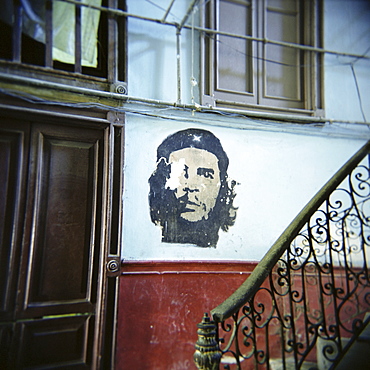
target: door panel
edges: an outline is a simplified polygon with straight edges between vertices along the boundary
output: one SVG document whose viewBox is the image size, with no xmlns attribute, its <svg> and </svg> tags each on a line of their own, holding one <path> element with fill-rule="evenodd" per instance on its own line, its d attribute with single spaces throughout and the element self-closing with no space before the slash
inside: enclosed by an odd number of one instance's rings
<svg viewBox="0 0 370 370">
<path fill-rule="evenodd" d="M 23 368 L 56 367 L 63 366 L 83 368 L 96 366 L 96 359 L 93 355 L 93 348 L 97 344 L 99 328 L 96 324 L 101 313 L 101 307 L 97 303 L 104 276 L 99 275 L 100 267 L 104 262 L 105 246 L 102 239 L 102 222 L 103 184 L 106 179 L 106 174 L 103 167 L 106 129 L 98 129 L 65 125 L 47 125 L 33 123 L 30 136 L 30 165 L 28 181 L 28 198 L 24 242 L 24 252 L 22 256 L 20 290 L 18 298 L 19 308 L 17 312 L 16 337 L 13 342 L 19 348 L 16 367 Z"/>
<path fill-rule="evenodd" d="M 14 314 L 15 296 L 19 263 L 19 246 L 23 222 L 19 215 L 22 210 L 22 206 L 24 199 L 25 175 L 27 167 L 28 141 L 28 127 L 19 123 L 10 124 L 10 122 L 4 123 L 0 123 L 0 267 L 0 322 L 12 318 Z"/>
<path fill-rule="evenodd" d="M 20 324 L 20 334 L 22 346 L 17 366 L 19 368 L 38 368 L 45 367 L 49 368 L 56 367 L 81 368 L 90 368 L 92 361 L 91 355 L 92 347 L 92 341 L 88 341 L 89 332 L 94 325 L 94 318 L 91 316 L 77 316 L 75 317 L 67 317 L 36 320 Z"/>
<path fill-rule="evenodd" d="M 110 216 L 113 192 L 120 199 L 122 182 L 111 180 L 116 177 L 121 178 L 120 173 L 113 175 L 113 169 L 122 169 L 122 152 L 117 153 L 109 147 L 118 147 L 123 131 L 123 125 L 84 123 L 69 118 L 66 122 L 61 116 L 54 117 L 48 122 L 40 116 L 32 122 L 13 118 L 7 120 L 0 117 L 0 270 L 0 368 L 12 369 L 67 368 L 95 369 L 101 366 L 109 367 L 113 364 L 116 298 L 119 270 L 107 278 L 106 263 L 113 258 L 119 260 L 119 255 L 111 255 L 111 249 L 118 252 L 119 246 L 113 246 L 108 234 L 112 222 L 120 223 L 120 215 Z"/>
<path fill-rule="evenodd" d="M 12 341 L 14 337 L 14 326 L 16 326 L 12 323 L 0 323 L 0 369 L 11 369 L 10 364 L 10 360 L 12 356 L 10 352 Z"/>
<path fill-rule="evenodd" d="M 102 177 L 98 170 L 102 155 L 99 150 L 102 139 L 102 133 L 94 133 L 89 139 L 87 130 L 69 130 L 70 138 L 66 138 L 63 130 L 50 132 L 49 128 L 36 127 L 33 134 L 37 141 L 37 162 L 34 213 L 34 221 L 37 230 L 31 237 L 32 264 L 29 269 L 28 274 L 30 281 L 30 296 L 27 304 L 45 303 L 52 301 L 79 301 L 90 302 L 92 294 L 92 276 L 97 268 L 91 268 L 94 264 L 94 248 L 100 248 L 99 240 L 94 240 L 97 202 L 97 195 L 101 196 L 102 182 Z"/>
</svg>

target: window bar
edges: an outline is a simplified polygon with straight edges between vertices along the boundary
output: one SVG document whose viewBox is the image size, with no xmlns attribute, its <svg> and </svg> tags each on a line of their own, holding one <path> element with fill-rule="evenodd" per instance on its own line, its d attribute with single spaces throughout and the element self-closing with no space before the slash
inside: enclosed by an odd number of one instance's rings
<svg viewBox="0 0 370 370">
<path fill-rule="evenodd" d="M 181 104 L 181 30 L 179 29 L 177 29 L 176 34 L 176 40 L 177 56 L 176 54 L 177 60 L 177 103 L 180 104 Z"/>
<path fill-rule="evenodd" d="M 53 6 L 52 1 L 48 0 L 47 2 L 46 0 L 45 19 L 45 66 L 48 68 L 52 68 L 53 66 L 52 52 L 53 44 L 53 36 L 52 21 L 53 23 L 52 14 L 52 8 Z"/>
<path fill-rule="evenodd" d="M 165 13 L 161 21 L 161 22 L 165 22 L 168 15 L 171 10 L 172 7 L 175 1 L 176 0 L 172 0 Z"/>
<path fill-rule="evenodd" d="M 121 211 L 122 213 L 121 200 L 123 174 L 121 170 L 123 163 L 123 134 L 124 136 L 123 127 L 124 126 L 112 125 L 113 130 L 112 135 L 113 146 L 112 151 L 112 159 L 113 163 L 112 168 L 112 190 L 111 197 L 112 195 L 111 204 L 111 219 L 110 242 L 110 255 L 119 255 L 119 247 L 121 244 Z"/>
<path fill-rule="evenodd" d="M 179 30 L 181 31 L 181 30 L 184 26 L 193 10 L 197 4 L 198 2 L 198 0 L 193 0 L 188 9 L 181 22 L 179 26 Z"/>
<path fill-rule="evenodd" d="M 320 109 L 319 102 L 321 101 L 319 93 L 318 74 L 318 64 L 315 64 L 320 62 L 320 54 L 316 53 L 306 53 L 309 55 L 305 58 L 308 59 L 312 69 L 313 70 L 309 72 L 312 73 L 312 77 L 310 81 L 311 87 L 312 85 L 311 92 L 312 96 L 311 97 L 312 103 L 311 105 L 314 110 Z M 318 16 L 316 0 L 312 4 L 314 10 L 312 20 L 312 25 L 314 30 L 319 30 Z M 310 39 L 313 38 L 313 43 L 310 44 L 315 47 L 319 47 L 318 39 L 318 35 L 314 34 L 315 35 L 310 34 L 309 37 Z M 309 82 L 310 76 L 305 77 Z"/>
<path fill-rule="evenodd" d="M 324 54 L 320 53 L 315 54 L 316 60 L 316 68 L 318 76 L 316 80 L 318 85 L 317 92 L 317 108 L 323 109 L 325 105 L 324 96 L 324 90 L 323 92 L 324 84 L 320 81 L 324 81 L 323 71 L 324 59 Z M 320 31 L 316 33 L 317 39 L 315 42 L 315 46 L 320 48 L 323 47 L 323 39 L 324 30 L 321 28 L 323 24 L 323 20 L 322 16 L 323 12 L 323 6 L 322 2 L 318 2 L 314 9 L 317 9 L 316 18 L 316 27 L 320 27 Z M 318 103 L 321 102 L 321 105 Z"/>
<path fill-rule="evenodd" d="M 13 23 L 12 48 L 12 58 L 14 62 L 21 62 L 21 47 L 22 41 L 21 43 L 22 33 L 22 18 L 23 8 L 19 0 L 14 0 L 13 4 L 14 6 L 14 19 Z"/>
<path fill-rule="evenodd" d="M 117 32 L 117 17 L 112 14 L 108 13 L 108 53 L 107 57 L 108 59 L 107 64 L 107 69 L 108 69 L 107 73 L 108 83 L 113 84 L 117 81 L 117 60 L 118 52 L 117 54 L 118 47 Z M 117 0 L 109 0 L 108 7 L 116 9 L 117 7 Z"/>
<path fill-rule="evenodd" d="M 76 73 L 80 73 L 82 72 L 81 61 L 81 13 L 81 6 L 76 4 L 75 9 L 75 71 Z"/>
<path fill-rule="evenodd" d="M 116 34 L 118 38 L 117 40 L 118 52 L 116 61 L 117 75 L 117 79 L 120 81 L 127 81 L 127 64 L 125 61 L 127 54 L 128 56 L 127 47 L 127 17 L 115 17 L 117 30 Z M 118 6 L 120 10 L 126 11 L 127 9 L 126 0 L 118 0 Z M 126 92 L 127 95 L 127 89 Z"/>
<path fill-rule="evenodd" d="M 216 34 L 228 36 L 242 39 L 273 44 L 283 46 L 299 49 L 311 51 L 319 53 L 337 55 L 365 59 L 370 59 L 370 56 L 336 51 L 323 49 L 305 45 L 301 45 L 292 43 L 284 42 L 280 42 L 272 40 L 265 38 L 259 38 L 250 36 L 234 34 L 233 33 L 217 31 L 217 30 L 184 24 L 179 25 L 178 23 L 165 21 L 164 23 L 159 19 L 148 17 L 141 16 L 136 14 L 129 13 L 121 10 L 81 3 L 80 5 L 86 7 L 110 13 L 118 16 L 129 17 L 153 22 L 175 27 L 190 29 L 194 28 L 194 30 L 208 34 Z M 74 4 L 79 3 L 75 0 L 56 0 Z"/>
</svg>

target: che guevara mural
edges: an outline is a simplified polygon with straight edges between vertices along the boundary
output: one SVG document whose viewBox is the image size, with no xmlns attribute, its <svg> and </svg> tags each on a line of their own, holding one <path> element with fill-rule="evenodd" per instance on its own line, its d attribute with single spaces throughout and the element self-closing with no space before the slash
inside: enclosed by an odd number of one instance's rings
<svg viewBox="0 0 370 370">
<path fill-rule="evenodd" d="M 157 165 L 149 180 L 150 189 L 149 194 L 150 220 L 162 230 L 162 242 L 170 243 L 191 244 L 201 247 L 216 247 L 219 237 L 220 229 L 225 232 L 235 223 L 237 208 L 233 205 L 235 181 L 230 180 L 227 173 L 229 160 L 219 140 L 214 134 L 207 130 L 190 128 L 176 132 L 168 136 L 157 148 Z"/>
<path fill-rule="evenodd" d="M 301 133 L 281 132 L 281 128 L 265 127 L 261 130 L 260 124 L 243 120 L 241 130 L 239 119 L 230 117 L 225 123 L 222 116 L 216 116 L 212 124 L 196 121 L 197 116 L 166 119 L 131 114 L 125 123 L 125 149 L 122 239 L 122 258 L 127 261 L 227 261 L 231 260 L 246 261 L 259 261 L 287 226 L 329 177 L 329 170 L 333 173 L 357 150 L 355 144 L 349 146 L 347 138 L 337 139 L 334 148 L 338 154 L 330 157 L 330 163 L 323 167 L 317 165 L 323 157 L 327 158 L 326 138 L 314 135 L 305 137 L 305 146 L 301 144 Z"/>
</svg>

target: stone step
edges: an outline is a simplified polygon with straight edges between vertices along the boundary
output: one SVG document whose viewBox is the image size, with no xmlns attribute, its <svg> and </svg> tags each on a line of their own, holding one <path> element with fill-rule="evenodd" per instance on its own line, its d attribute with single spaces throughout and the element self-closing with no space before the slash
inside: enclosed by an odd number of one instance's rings
<svg viewBox="0 0 370 370">
<path fill-rule="evenodd" d="M 270 365 L 270 369 L 273 370 L 284 370 L 282 359 L 271 359 L 269 363 Z M 303 370 L 317 370 L 318 368 L 316 363 L 309 362 L 305 362 L 301 367 L 300 369 Z M 289 358 L 285 360 L 285 370 L 296 370 L 295 363 L 293 358 Z"/>
</svg>

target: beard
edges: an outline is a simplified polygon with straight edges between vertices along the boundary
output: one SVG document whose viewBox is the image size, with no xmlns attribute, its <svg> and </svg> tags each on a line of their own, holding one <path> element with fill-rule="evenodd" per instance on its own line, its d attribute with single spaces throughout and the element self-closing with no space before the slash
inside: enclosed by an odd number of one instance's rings
<svg viewBox="0 0 370 370">
<path fill-rule="evenodd" d="M 202 247 L 216 247 L 218 239 L 218 232 L 220 227 L 215 214 L 212 210 L 207 214 L 207 219 L 203 218 L 198 221 L 187 221 L 182 215 L 193 211 L 188 209 L 189 199 L 187 195 L 177 198 L 172 192 L 172 200 L 167 204 L 170 206 L 166 216 L 167 216 L 165 221 L 161 223 L 162 227 L 162 242 L 172 243 L 193 244 Z M 200 204 L 199 207 L 205 207 L 205 204 Z"/>
</svg>

